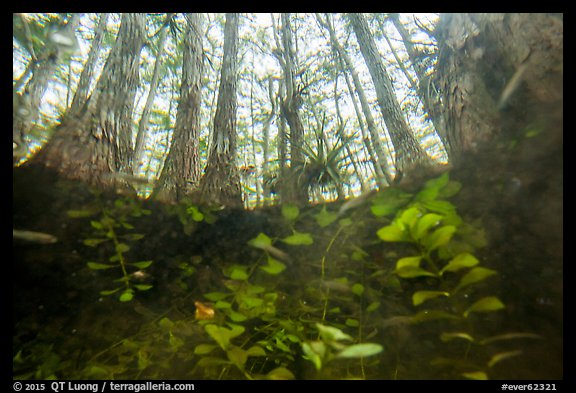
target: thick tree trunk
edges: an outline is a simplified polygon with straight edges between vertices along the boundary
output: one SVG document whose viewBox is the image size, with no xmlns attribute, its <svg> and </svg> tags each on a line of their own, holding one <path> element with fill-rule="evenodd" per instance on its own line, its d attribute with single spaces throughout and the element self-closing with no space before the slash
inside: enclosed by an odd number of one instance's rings
<svg viewBox="0 0 576 393">
<path fill-rule="evenodd" d="M 124 14 L 116 43 L 108 58 L 94 92 L 89 100 L 79 114 L 65 118 L 52 137 L 31 162 L 54 168 L 65 177 L 84 180 L 89 183 L 112 187 L 117 183 L 123 183 L 112 173 L 125 171 L 129 167 L 132 149 L 132 114 L 135 94 L 139 83 L 139 70 L 140 52 L 145 40 L 145 14 Z"/>
<path fill-rule="evenodd" d="M 184 40 L 183 69 L 180 90 L 180 97 L 175 126 L 170 149 L 161 174 L 155 188 L 153 197 L 160 200 L 169 201 L 177 201 L 197 187 L 201 174 L 199 152 L 199 139 L 201 107 L 201 93 L 203 69 L 203 50 L 202 39 L 203 23 L 201 14 L 186 14 L 187 28 Z"/>
<path fill-rule="evenodd" d="M 224 50 L 217 104 L 214 120 L 214 129 L 210 153 L 204 175 L 200 182 L 201 199 L 206 203 L 234 207 L 243 207 L 239 173 L 236 164 L 236 121 L 237 99 L 237 65 L 239 13 L 227 13 L 226 18 L 224 37 Z"/>
<path fill-rule="evenodd" d="M 438 69 L 439 81 L 445 107 L 448 146 L 456 162 L 468 153 L 477 151 L 481 145 L 517 125 L 509 123 L 516 118 L 528 119 L 527 104 L 534 108 L 556 102 L 562 99 L 563 57 L 563 27 L 562 18 L 545 14 L 515 14 L 443 14 L 436 31 L 439 47 Z"/>
<path fill-rule="evenodd" d="M 282 179 L 282 184 L 281 197 L 282 201 L 303 205 L 308 203 L 309 198 L 308 191 L 308 184 L 304 184 L 299 180 L 303 177 L 300 176 L 304 166 L 304 156 L 302 151 L 302 147 L 304 135 L 304 127 L 299 112 L 302 105 L 302 97 L 295 80 L 296 72 L 296 56 L 290 23 L 290 14 L 282 13 L 282 54 L 281 61 L 283 68 L 283 74 L 285 79 L 286 95 L 281 99 L 280 106 L 281 112 L 288 124 L 290 129 L 290 167 L 286 178 Z"/>
<path fill-rule="evenodd" d="M 414 167 L 425 166 L 429 165 L 429 158 L 412 133 L 403 115 L 399 105 L 389 76 L 386 71 L 368 25 L 362 14 L 352 13 L 349 17 L 360 47 L 361 52 L 367 65 L 374 83 L 380 108 L 396 153 L 396 169 L 405 174 L 412 171 Z"/>
</svg>

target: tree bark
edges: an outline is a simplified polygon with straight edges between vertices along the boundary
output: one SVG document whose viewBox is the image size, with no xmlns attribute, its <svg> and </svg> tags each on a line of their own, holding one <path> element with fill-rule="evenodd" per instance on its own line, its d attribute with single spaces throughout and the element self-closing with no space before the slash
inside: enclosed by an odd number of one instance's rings
<svg viewBox="0 0 576 393">
<path fill-rule="evenodd" d="M 236 144 L 237 76 L 238 33 L 239 13 L 227 13 L 226 18 L 224 37 L 224 50 L 216 112 L 214 118 L 214 129 L 211 147 L 205 173 L 200 182 L 201 199 L 206 203 L 234 207 L 243 207 L 239 173 L 236 164 Z"/>
<path fill-rule="evenodd" d="M 562 18 L 545 14 L 442 14 L 436 33 L 439 46 L 438 68 L 439 82 L 445 108 L 448 146 L 456 163 L 467 153 L 478 151 L 479 147 L 510 128 L 505 124 L 515 117 L 510 113 L 526 118 L 527 103 L 534 107 L 557 102 L 562 98 L 562 87 L 563 69 Z"/>
<path fill-rule="evenodd" d="M 353 13 L 348 16 L 357 38 L 361 51 L 369 70 L 375 86 L 379 105 L 396 153 L 396 169 L 405 175 L 420 166 L 427 166 L 430 160 L 426 153 L 417 141 L 405 120 L 398 102 L 389 76 L 383 64 L 375 42 L 370 32 L 368 24 L 362 14 Z"/>
<path fill-rule="evenodd" d="M 184 196 L 189 194 L 197 187 L 201 174 L 199 152 L 199 137 L 201 114 L 201 94 L 203 70 L 203 18 L 201 14 L 186 14 L 187 27 L 184 39 L 184 46 L 182 79 L 180 87 L 180 98 L 176 118 L 176 123 L 172 137 L 171 147 L 167 157 L 161 174 L 153 192 L 153 197 L 160 200 L 173 202 L 180 200 Z"/>
<path fill-rule="evenodd" d="M 123 14 L 120 28 L 116 42 L 110 53 L 99 80 L 91 97 L 78 115 L 66 116 L 52 137 L 32 161 L 54 168 L 65 177 L 82 180 L 105 187 L 114 187 L 119 183 L 126 183 L 113 173 L 125 171 L 129 167 L 132 149 L 132 116 L 134 100 L 139 81 L 139 70 L 140 52 L 145 40 L 145 14 Z"/>
</svg>

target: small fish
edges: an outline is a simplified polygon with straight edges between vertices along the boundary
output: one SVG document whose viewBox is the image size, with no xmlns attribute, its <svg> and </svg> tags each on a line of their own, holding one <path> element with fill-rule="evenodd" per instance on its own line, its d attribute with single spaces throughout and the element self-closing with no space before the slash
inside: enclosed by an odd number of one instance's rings
<svg viewBox="0 0 576 393">
<path fill-rule="evenodd" d="M 55 243 L 58 241 L 57 237 L 49 234 L 38 232 L 23 230 L 19 230 L 13 229 L 13 239 L 17 239 L 26 241 L 31 242 L 43 244 L 50 244 Z"/>
<path fill-rule="evenodd" d="M 372 196 L 376 193 L 373 189 L 372 191 L 366 192 L 357 197 L 352 197 L 354 198 L 349 199 L 343 204 L 341 206 L 338 213 L 338 217 L 341 217 L 344 213 L 361 205 L 366 201 Z"/>
<path fill-rule="evenodd" d="M 115 172 L 104 175 L 107 179 L 120 180 L 133 185 L 146 185 L 150 184 L 150 180 L 148 178 L 139 176 L 132 175 L 124 172 Z"/>
<path fill-rule="evenodd" d="M 271 245 L 266 245 L 263 249 L 269 253 L 272 256 L 276 258 L 281 261 L 288 262 L 288 263 L 292 261 L 291 257 L 288 254 L 281 250 Z"/>
<path fill-rule="evenodd" d="M 500 96 L 498 103 L 498 110 L 503 110 L 512 95 L 519 87 L 522 81 L 522 77 L 526 70 L 528 65 L 528 61 L 531 55 L 531 51 L 515 72 L 506 85 L 503 90 Z"/>
</svg>

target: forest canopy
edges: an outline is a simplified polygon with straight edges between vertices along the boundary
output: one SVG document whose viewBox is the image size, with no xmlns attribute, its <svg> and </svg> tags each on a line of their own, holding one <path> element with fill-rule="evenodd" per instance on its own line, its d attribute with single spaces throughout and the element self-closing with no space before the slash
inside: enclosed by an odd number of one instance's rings
<svg viewBox="0 0 576 393">
<path fill-rule="evenodd" d="M 535 74 L 562 76 L 561 61 L 544 53 L 537 55 L 532 36 L 525 34 L 494 48 L 489 26 L 503 26 L 521 32 L 526 23 L 546 25 L 554 37 L 563 19 L 544 14 L 415 14 L 84 14 L 13 14 L 13 163 L 37 162 L 69 178 L 83 180 L 104 188 L 121 188 L 163 201 L 177 201 L 188 197 L 213 205 L 256 207 L 280 201 L 302 204 L 343 198 L 401 182 L 410 173 L 429 167 L 442 169 L 499 132 L 501 112 L 512 105 L 525 80 L 535 94 L 548 94 L 542 87 L 549 84 Z"/>
<path fill-rule="evenodd" d="M 239 18 L 237 65 L 237 95 L 235 164 L 239 171 L 244 204 L 252 207 L 276 199 L 275 186 L 282 166 L 290 166 L 291 154 L 299 157 L 310 170 L 304 171 L 312 199 L 317 201 L 350 195 L 392 181 L 396 172 L 396 155 L 377 98 L 375 88 L 347 15 L 291 14 L 284 19 L 280 14 L 241 14 Z M 136 188 L 143 197 L 149 195 L 161 173 L 173 142 L 184 73 L 190 72 L 190 64 L 182 64 L 188 34 L 197 34 L 201 45 L 200 106 L 196 133 L 198 158 L 196 172 L 201 173 L 206 165 L 212 138 L 223 60 L 225 14 L 204 14 L 194 23 L 201 30 L 190 33 L 187 27 L 189 15 L 179 14 L 142 14 L 144 34 L 141 50 L 136 54 L 138 82 L 134 87 L 134 99 L 120 104 L 132 107 L 127 141 L 131 163 L 125 163 L 123 172 L 150 182 Z M 15 105 L 27 114 L 28 125 L 14 134 L 16 162 L 23 162 L 33 156 L 51 137 L 66 116 L 70 116 L 75 100 L 80 107 L 94 93 L 113 47 L 117 45 L 122 23 L 131 23 L 118 14 L 15 14 L 13 18 L 13 84 Z M 438 17 L 434 14 L 412 15 L 365 14 L 365 18 L 393 87 L 396 100 L 415 137 L 433 160 L 443 162 L 447 160 L 446 153 L 424 108 L 416 87 L 419 77 L 410 59 L 404 40 L 410 39 L 410 50 L 416 52 L 426 78 L 433 72 L 435 40 L 430 34 Z M 298 111 L 303 130 L 300 146 L 296 146 L 282 112 L 282 104 L 292 88 L 300 101 Z M 354 74 L 362 89 L 367 108 L 361 107 L 352 78 Z M 372 130 L 367 130 L 365 116 L 373 116 L 368 125 Z M 287 29 L 291 33 L 288 42 L 285 35 Z M 288 87 L 286 71 L 291 74 Z M 285 45 L 291 49 L 288 59 Z M 32 106 L 29 115 L 26 104 Z"/>
</svg>

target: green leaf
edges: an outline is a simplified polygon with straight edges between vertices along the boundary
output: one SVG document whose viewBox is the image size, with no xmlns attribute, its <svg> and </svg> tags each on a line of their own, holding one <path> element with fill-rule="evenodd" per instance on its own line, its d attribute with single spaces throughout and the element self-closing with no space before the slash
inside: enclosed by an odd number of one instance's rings
<svg viewBox="0 0 576 393">
<path fill-rule="evenodd" d="M 261 266 L 260 269 L 271 275 L 276 275 L 280 273 L 286 269 L 286 265 L 283 263 L 269 256 L 268 257 L 268 264 L 265 266 Z"/>
<path fill-rule="evenodd" d="M 252 356 L 257 357 L 262 356 L 266 356 L 266 354 L 265 350 L 261 347 L 257 345 L 255 345 L 251 347 L 246 351 L 248 356 Z"/>
<path fill-rule="evenodd" d="M 451 272 L 455 272 L 461 269 L 473 267 L 479 263 L 478 259 L 471 254 L 466 252 L 458 254 L 458 255 L 448 262 L 448 264 L 441 269 L 440 274 L 442 274 L 447 271 Z"/>
<path fill-rule="evenodd" d="M 356 358 L 372 356 L 377 354 L 383 351 L 383 347 L 381 345 L 373 343 L 362 343 L 348 346 L 337 354 L 336 357 L 341 358 Z"/>
<path fill-rule="evenodd" d="M 378 301 L 374 301 L 366 308 L 366 312 L 370 313 L 378 309 L 381 303 Z"/>
<path fill-rule="evenodd" d="M 473 337 L 467 333 L 461 332 L 455 332 L 451 333 L 442 333 L 440 337 L 443 342 L 447 342 L 452 340 L 455 339 L 463 339 L 468 341 L 473 342 L 475 341 Z"/>
<path fill-rule="evenodd" d="M 372 199 L 372 203 L 371 210 L 374 216 L 379 217 L 387 216 L 397 212 L 399 208 L 406 204 L 412 196 L 396 188 L 388 188 L 376 194 L 376 197 Z"/>
<path fill-rule="evenodd" d="M 363 285 L 358 283 L 354 284 L 353 284 L 351 288 L 352 293 L 358 296 L 361 296 L 364 292 L 365 289 Z"/>
<path fill-rule="evenodd" d="M 147 261 L 143 261 L 131 263 L 129 264 L 135 266 L 140 269 L 145 269 L 150 266 L 153 262 L 154 261 L 151 260 Z"/>
<path fill-rule="evenodd" d="M 345 322 L 345 325 L 354 328 L 359 326 L 359 321 L 356 319 L 347 318 Z"/>
<path fill-rule="evenodd" d="M 141 291 L 145 291 L 150 289 L 153 288 L 153 285 L 139 284 L 135 284 L 134 287 L 139 290 Z"/>
<path fill-rule="evenodd" d="M 490 368 L 492 367 L 503 360 L 523 354 L 523 351 L 519 350 L 512 350 L 514 351 L 501 352 L 494 355 L 491 358 L 487 364 Z"/>
<path fill-rule="evenodd" d="M 218 348 L 218 346 L 213 344 L 200 344 L 196 346 L 194 350 L 194 354 L 199 355 L 204 355 L 212 352 L 214 349 Z"/>
<path fill-rule="evenodd" d="M 414 239 L 419 240 L 427 233 L 430 228 L 438 224 L 442 218 L 442 216 L 434 213 L 426 214 L 419 219 L 414 227 L 414 230 L 412 231 L 412 235 Z"/>
<path fill-rule="evenodd" d="M 231 321 L 232 320 L 234 322 L 242 322 L 246 320 L 247 318 L 245 315 L 231 309 L 229 310 L 228 311 L 228 315 Z"/>
<path fill-rule="evenodd" d="M 422 214 L 419 208 L 417 207 L 412 207 L 403 211 L 398 219 L 401 225 L 403 224 L 406 227 L 411 229 Z"/>
<path fill-rule="evenodd" d="M 266 373 L 266 378 L 270 380 L 291 380 L 295 379 L 295 377 L 293 373 L 289 370 L 283 367 L 279 367 L 274 369 L 267 374 Z"/>
<path fill-rule="evenodd" d="M 103 224 L 99 221 L 97 221 L 91 220 L 90 223 L 93 228 L 101 230 L 102 228 L 103 230 Z"/>
<path fill-rule="evenodd" d="M 456 227 L 451 225 L 447 225 L 441 227 L 437 229 L 429 235 L 425 237 L 422 242 L 425 247 L 430 251 L 435 249 L 446 244 L 450 241 L 456 230 Z"/>
<path fill-rule="evenodd" d="M 379 229 L 377 232 L 378 237 L 384 241 L 393 242 L 400 241 L 404 241 L 408 240 L 406 233 L 402 228 L 397 225 L 392 224 Z"/>
<path fill-rule="evenodd" d="M 123 243 L 118 243 L 115 248 L 117 253 L 124 253 L 130 250 L 130 248 L 127 244 Z"/>
<path fill-rule="evenodd" d="M 290 204 L 284 204 L 282 207 L 282 214 L 285 219 L 289 221 L 293 221 L 298 217 L 299 213 L 299 209 L 296 205 Z"/>
<path fill-rule="evenodd" d="M 405 278 L 410 278 L 421 277 L 425 276 L 436 277 L 436 275 L 424 269 L 419 266 L 422 258 L 421 256 L 415 256 L 411 257 L 405 257 L 398 260 L 396 266 L 394 273 L 400 277 Z"/>
<path fill-rule="evenodd" d="M 109 290 L 100 291 L 100 294 L 103 296 L 108 296 L 115 293 L 121 289 L 123 288 L 115 288 L 117 289 Z"/>
<path fill-rule="evenodd" d="M 116 265 L 111 265 L 93 262 L 88 262 L 87 265 L 90 269 L 95 270 L 100 270 L 114 268 L 119 266 Z"/>
<path fill-rule="evenodd" d="M 239 347 L 233 345 L 226 351 L 228 359 L 234 364 L 240 368 L 243 369 L 248 357 L 247 351 L 244 350 Z"/>
<path fill-rule="evenodd" d="M 424 201 L 420 204 L 425 208 L 431 211 L 445 215 L 443 216 L 454 214 L 456 210 L 455 206 L 451 203 L 447 201 L 439 200 L 435 200 L 431 201 Z"/>
<path fill-rule="evenodd" d="M 467 286 L 475 283 L 480 282 L 493 275 L 498 273 L 494 270 L 482 267 L 475 267 L 463 276 L 460 281 L 456 288 L 453 290 L 453 294 L 457 292 L 461 289 Z"/>
<path fill-rule="evenodd" d="M 159 327 L 168 332 L 174 327 L 174 322 L 169 319 L 168 317 L 164 317 L 159 321 L 158 322 Z"/>
<path fill-rule="evenodd" d="M 334 212 L 329 212 L 326 208 L 326 204 L 325 206 L 324 204 L 322 209 L 319 213 L 314 216 L 319 226 L 323 228 L 329 225 L 333 222 L 338 218 L 338 213 Z"/>
<path fill-rule="evenodd" d="M 240 335 L 245 331 L 244 327 L 237 325 L 233 325 L 231 330 L 225 327 L 221 327 L 213 324 L 205 325 L 205 330 L 219 345 L 223 350 L 227 350 L 230 345 L 230 340 Z"/>
<path fill-rule="evenodd" d="M 106 238 L 102 239 L 103 238 L 88 238 L 90 239 L 85 239 L 83 240 L 83 244 L 90 247 L 95 247 L 104 242 L 110 240 Z"/>
<path fill-rule="evenodd" d="M 259 307 L 263 304 L 264 300 L 258 297 L 243 295 L 245 296 L 241 296 L 238 298 L 238 302 L 240 302 L 242 306 L 248 309 Z"/>
<path fill-rule="evenodd" d="M 439 291 L 418 291 L 414 293 L 412 297 L 414 306 L 417 306 L 421 304 L 430 299 L 431 299 L 442 296 L 449 296 L 449 292 Z"/>
<path fill-rule="evenodd" d="M 469 379 L 476 380 L 488 380 L 488 377 L 486 373 L 482 371 L 475 371 L 471 372 L 467 372 L 460 374 L 463 376 Z"/>
<path fill-rule="evenodd" d="M 542 339 L 543 337 L 539 335 L 531 333 L 515 332 L 517 333 L 507 333 L 500 335 L 490 337 L 483 340 L 478 343 L 482 345 L 490 344 L 497 341 L 507 340 L 514 339 L 522 339 L 526 338 L 533 339 Z"/>
<path fill-rule="evenodd" d="M 449 198 L 455 195 L 460 191 L 462 186 L 460 182 L 454 181 L 449 181 L 440 191 L 438 196 L 442 198 Z"/>
<path fill-rule="evenodd" d="M 463 315 L 466 319 L 471 312 L 490 312 L 499 310 L 505 308 L 505 305 L 497 297 L 492 296 L 483 298 L 476 302 L 463 313 Z"/>
<path fill-rule="evenodd" d="M 204 218 L 204 214 L 201 213 L 196 206 L 191 206 L 186 209 L 186 212 L 191 216 L 193 221 L 197 222 L 201 222 Z"/>
<path fill-rule="evenodd" d="M 339 329 L 334 327 L 323 325 L 319 323 L 315 323 L 317 328 L 323 341 L 328 342 L 334 341 L 347 340 L 352 341 L 353 338 Z"/>
<path fill-rule="evenodd" d="M 322 366 L 322 361 L 325 355 L 326 351 L 326 347 L 324 343 L 320 341 L 316 341 L 312 342 L 305 342 L 301 345 L 306 359 L 310 360 L 314 365 L 317 371 L 321 370 Z"/>
<path fill-rule="evenodd" d="M 134 296 L 133 290 L 129 289 L 127 289 L 120 295 L 119 300 L 122 302 L 127 302 L 132 300 Z"/>
<path fill-rule="evenodd" d="M 312 236 L 308 233 L 305 233 L 294 231 L 294 234 L 282 239 L 283 242 L 290 245 L 309 245 L 313 244 L 313 240 Z"/>
<path fill-rule="evenodd" d="M 228 293 L 218 292 L 211 292 L 203 295 L 205 298 L 211 301 L 216 301 L 221 300 L 230 296 Z"/>
<path fill-rule="evenodd" d="M 230 309 L 232 306 L 232 304 L 228 302 L 220 300 L 214 304 L 214 308 L 217 309 Z"/>
<path fill-rule="evenodd" d="M 137 241 L 142 239 L 146 236 L 143 234 L 135 233 L 131 233 L 129 234 L 123 235 L 123 238 L 130 241 Z"/>
<path fill-rule="evenodd" d="M 253 247 L 260 249 L 265 249 L 272 245 L 272 241 L 268 236 L 263 233 L 259 233 L 257 237 L 248 241 L 248 244 Z"/>
<path fill-rule="evenodd" d="M 238 280 L 243 281 L 248 279 L 248 275 L 247 271 L 248 267 L 246 266 L 239 265 L 235 264 L 225 269 L 224 273 L 225 275 L 233 280 Z"/>
</svg>

